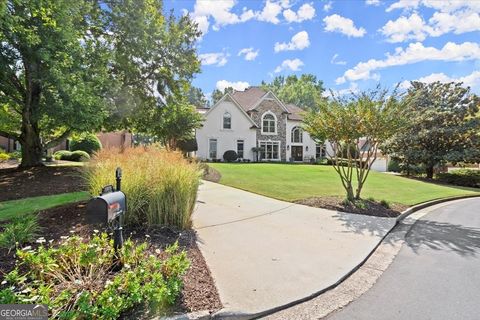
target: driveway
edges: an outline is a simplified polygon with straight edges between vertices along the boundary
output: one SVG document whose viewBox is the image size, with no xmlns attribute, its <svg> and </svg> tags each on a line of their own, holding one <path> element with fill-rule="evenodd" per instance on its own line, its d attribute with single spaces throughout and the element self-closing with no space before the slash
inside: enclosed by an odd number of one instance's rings
<svg viewBox="0 0 480 320">
<path fill-rule="evenodd" d="M 357 300 L 342 310 L 326 318 L 330 320 L 353 319 L 377 320 L 390 319 L 422 319 L 448 320 L 452 319 L 473 320 L 479 319 L 480 311 L 480 298 L 478 289 L 480 285 L 480 199 L 476 198 L 454 202 L 434 210 L 417 222 L 406 236 L 406 241 L 393 262 L 374 286 Z"/>
<path fill-rule="evenodd" d="M 382 218 L 351 214 L 304 206 L 277 200 L 222 185 L 204 181 L 199 189 L 198 204 L 193 215 L 194 227 L 197 231 L 199 246 L 213 275 L 224 307 L 223 312 L 250 315 L 257 314 L 307 297 L 334 284 L 363 261 L 395 223 L 394 218 Z"/>
</svg>

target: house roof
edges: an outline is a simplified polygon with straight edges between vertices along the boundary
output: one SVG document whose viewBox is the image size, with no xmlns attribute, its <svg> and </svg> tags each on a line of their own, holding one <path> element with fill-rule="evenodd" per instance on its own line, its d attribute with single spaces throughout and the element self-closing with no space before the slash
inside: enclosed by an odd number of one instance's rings
<svg viewBox="0 0 480 320">
<path fill-rule="evenodd" d="M 304 118 L 303 114 L 305 113 L 305 110 L 304 110 L 297 106 L 293 104 L 285 104 L 286 107 L 290 113 L 288 116 L 288 119 L 291 120 L 295 120 L 302 121 Z"/>
<path fill-rule="evenodd" d="M 245 111 L 248 111 L 252 109 L 261 98 L 267 94 L 268 93 L 258 87 L 250 87 L 243 91 L 233 91 L 232 96 Z"/>
</svg>

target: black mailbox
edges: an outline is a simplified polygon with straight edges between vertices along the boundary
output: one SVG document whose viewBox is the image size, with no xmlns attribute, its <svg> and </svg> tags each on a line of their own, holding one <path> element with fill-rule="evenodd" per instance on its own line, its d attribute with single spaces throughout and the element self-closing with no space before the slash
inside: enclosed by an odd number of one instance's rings
<svg viewBox="0 0 480 320">
<path fill-rule="evenodd" d="M 115 191 L 103 194 L 90 200 L 87 205 L 87 221 L 92 224 L 100 224 L 98 223 L 106 224 L 111 222 L 115 220 L 126 213 L 126 198 L 125 194 L 121 191 Z"/>
</svg>

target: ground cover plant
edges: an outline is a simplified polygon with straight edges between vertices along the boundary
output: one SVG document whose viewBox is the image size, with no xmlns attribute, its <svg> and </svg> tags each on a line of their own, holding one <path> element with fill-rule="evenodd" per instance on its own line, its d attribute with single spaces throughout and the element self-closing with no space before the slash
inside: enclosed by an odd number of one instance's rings
<svg viewBox="0 0 480 320">
<path fill-rule="evenodd" d="M 146 242 L 137 244 L 130 240 L 126 241 L 117 254 L 113 247 L 113 241 L 108 238 L 107 234 L 103 233 L 86 242 L 77 236 L 67 238 L 57 246 L 41 246 L 37 249 L 18 250 L 19 266 L 4 277 L 8 285 L 0 291 L 0 304 L 21 303 L 38 303 L 47 304 L 52 318 L 71 319 L 87 318 L 116 319 L 123 313 L 140 304 L 148 305 L 159 311 L 174 304 L 182 288 L 182 278 L 189 266 L 186 251 L 178 251 L 178 243 L 163 250 L 163 258 L 148 251 Z M 113 267 L 116 254 L 123 267 L 120 271 L 114 271 Z"/>
<path fill-rule="evenodd" d="M 152 147 L 138 147 L 136 148 L 129 148 L 122 151 L 118 149 L 103 149 L 95 155 L 86 169 L 85 175 L 88 188 L 91 194 L 97 194 L 106 185 L 114 183 L 114 175 L 116 167 L 121 167 L 123 172 L 122 189 L 128 196 L 128 209 L 125 219 L 126 223 L 130 225 L 171 225 L 181 228 L 189 228 L 191 224 L 191 216 L 195 204 L 201 171 L 199 166 L 186 160 L 180 152 L 171 152 Z"/>
<path fill-rule="evenodd" d="M 221 173 L 220 183 L 286 201 L 296 201 L 312 197 L 326 197 L 331 196 L 345 198 L 345 193 L 337 174 L 331 166 L 279 164 L 246 164 L 211 163 L 207 164 Z M 453 196 L 480 194 L 477 189 L 436 184 L 378 172 L 372 171 L 362 193 L 365 198 L 371 197 L 378 201 L 384 200 L 391 204 L 397 203 L 408 206 L 434 199 Z"/>
</svg>

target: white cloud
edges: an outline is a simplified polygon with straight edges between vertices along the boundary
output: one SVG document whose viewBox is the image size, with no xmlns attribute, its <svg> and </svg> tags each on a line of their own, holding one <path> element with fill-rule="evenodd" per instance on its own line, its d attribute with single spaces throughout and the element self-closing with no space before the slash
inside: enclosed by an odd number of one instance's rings
<svg viewBox="0 0 480 320">
<path fill-rule="evenodd" d="M 223 66 L 227 63 L 228 59 L 227 60 L 228 54 L 221 52 L 217 53 L 208 53 L 200 54 L 199 57 L 200 60 L 202 65 L 210 65 Z"/>
<path fill-rule="evenodd" d="M 299 71 L 304 64 L 300 59 L 297 58 L 292 60 L 288 59 L 283 61 L 279 66 L 275 68 L 274 72 L 277 73 L 278 73 L 284 70 Z"/>
<path fill-rule="evenodd" d="M 415 80 L 413 81 L 417 81 L 427 83 L 431 83 L 439 81 L 443 83 L 456 82 L 462 82 L 464 86 L 467 86 L 473 88 L 480 88 L 480 71 L 477 70 L 466 76 L 462 77 L 454 78 L 448 76 L 443 73 L 433 73 L 427 76 Z M 400 88 L 407 89 L 411 86 L 410 81 L 405 80 L 400 84 Z"/>
<path fill-rule="evenodd" d="M 252 47 L 249 48 L 245 48 L 240 50 L 238 54 L 238 56 L 244 55 L 245 60 L 250 61 L 251 61 L 255 60 L 259 53 L 259 49 L 255 51 Z"/>
<path fill-rule="evenodd" d="M 480 59 L 480 48 L 479 44 L 471 42 L 466 42 L 459 44 L 448 42 L 440 49 L 433 47 L 425 47 L 421 42 L 411 43 L 406 49 L 400 48 L 396 48 L 395 53 L 391 54 L 387 53 L 386 58 L 382 60 L 371 59 L 365 62 L 361 62 L 351 69 L 347 70 L 342 77 L 336 79 L 337 84 L 345 83 L 347 81 L 351 81 L 371 79 L 379 79 L 379 75 L 371 72 L 382 69 L 394 66 L 398 66 L 416 63 L 423 61 L 460 61 L 476 59 Z"/>
<path fill-rule="evenodd" d="M 330 1 L 326 3 L 323 7 L 323 11 L 328 12 L 332 9 L 332 1 Z"/>
<path fill-rule="evenodd" d="M 338 58 L 339 54 L 335 53 L 337 54 L 334 54 L 330 61 L 331 64 L 344 65 L 346 65 L 346 61 L 339 60 L 335 60 Z"/>
<path fill-rule="evenodd" d="M 332 93 L 333 95 L 334 96 L 340 96 L 350 94 L 354 94 L 359 92 L 359 88 L 357 83 L 353 82 L 351 82 L 348 88 L 347 88 L 336 90 L 331 89 L 329 90 L 324 91 L 322 95 L 325 97 L 332 97 Z"/>
<path fill-rule="evenodd" d="M 380 4 L 380 0 L 366 0 L 365 3 L 366 5 L 379 6 Z"/>
<path fill-rule="evenodd" d="M 278 43 L 280 42 L 275 43 L 274 50 L 276 52 L 285 51 L 298 50 L 302 50 L 308 47 L 309 47 L 310 43 L 308 33 L 305 31 L 300 31 L 292 37 L 290 42 L 288 43 Z"/>
<path fill-rule="evenodd" d="M 283 8 L 281 4 L 282 3 L 273 2 L 269 0 L 267 0 L 263 9 L 261 12 L 257 14 L 257 18 L 260 22 L 261 21 L 269 22 L 274 24 L 278 24 L 280 21 L 277 16 L 281 13 Z"/>
<path fill-rule="evenodd" d="M 307 4 L 304 4 L 299 8 L 297 12 L 294 11 L 290 9 L 287 9 L 283 11 L 283 15 L 285 19 L 288 23 L 295 22 L 301 22 L 307 20 L 312 20 L 315 15 L 315 8 L 309 3 L 305 3 Z"/>
<path fill-rule="evenodd" d="M 477 12 L 465 11 L 461 11 L 452 13 L 440 12 L 435 12 L 427 24 L 419 14 L 413 13 L 408 17 L 402 16 L 396 20 L 387 22 L 379 31 L 387 37 L 387 41 L 392 42 L 401 42 L 409 40 L 423 41 L 428 36 L 440 36 L 447 33 L 452 32 L 456 34 L 480 30 L 480 16 Z"/>
<path fill-rule="evenodd" d="M 250 86 L 248 82 L 240 81 L 235 82 L 231 82 L 226 80 L 219 80 L 218 82 L 217 80 L 216 87 L 217 89 L 223 92 L 227 87 L 231 87 L 236 90 L 239 91 L 243 91 Z"/>
<path fill-rule="evenodd" d="M 442 12 L 451 12 L 456 11 L 461 9 L 465 9 L 474 11 L 478 12 L 480 9 L 480 1 L 474 0 L 451 0 L 447 1 L 433 0 L 399 0 L 388 7 L 386 10 L 388 12 L 392 11 L 396 9 L 411 10 L 417 9 L 421 5 L 432 9 L 439 10 Z"/>
<path fill-rule="evenodd" d="M 328 16 L 323 19 L 325 26 L 324 30 L 330 32 L 338 32 L 348 36 L 349 37 L 362 37 L 366 34 L 366 30 L 362 27 L 358 28 L 355 27 L 354 22 L 350 19 L 341 16 L 337 14 L 332 15 Z"/>
</svg>

